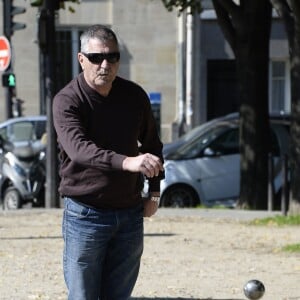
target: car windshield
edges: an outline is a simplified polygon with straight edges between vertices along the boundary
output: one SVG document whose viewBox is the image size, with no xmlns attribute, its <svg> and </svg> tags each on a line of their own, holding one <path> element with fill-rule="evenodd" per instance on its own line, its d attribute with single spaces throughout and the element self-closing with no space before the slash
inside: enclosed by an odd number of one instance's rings
<svg viewBox="0 0 300 300">
<path fill-rule="evenodd" d="M 16 123 L 12 128 L 10 139 L 12 142 L 19 141 L 31 140 L 35 140 L 34 127 L 32 123 L 30 122 L 23 122 L 21 123 Z"/>
<path fill-rule="evenodd" d="M 202 135 L 195 138 L 195 139 L 188 143 L 183 145 L 168 155 L 167 155 L 166 159 L 175 160 L 185 159 L 189 159 L 197 157 L 212 141 L 216 139 L 216 137 L 223 133 L 224 131 L 228 129 L 228 126 L 219 126 L 212 128 L 203 133 Z"/>
<path fill-rule="evenodd" d="M 42 136 L 46 129 L 46 123 L 44 120 L 26 121 L 20 121 L 13 123 L 10 124 L 2 128 L 1 127 L 0 134 L 1 136 L 4 141 L 8 141 L 14 143 L 14 142 L 27 141 L 35 141 L 41 139 Z"/>
<path fill-rule="evenodd" d="M 221 121 L 232 120 L 236 119 L 238 115 L 237 113 L 233 113 L 219 118 L 213 119 L 202 124 L 194 128 L 183 135 L 178 139 L 175 141 L 181 141 L 185 142 L 190 140 L 196 137 L 197 135 L 198 137 L 200 133 L 206 130 L 209 128 L 219 120 Z"/>
</svg>

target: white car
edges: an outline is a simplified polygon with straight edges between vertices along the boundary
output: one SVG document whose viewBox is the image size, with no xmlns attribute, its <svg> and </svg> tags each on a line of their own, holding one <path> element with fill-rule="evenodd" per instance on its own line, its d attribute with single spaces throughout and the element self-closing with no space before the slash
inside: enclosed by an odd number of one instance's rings
<svg viewBox="0 0 300 300">
<path fill-rule="evenodd" d="M 238 114 L 227 116 L 209 122 L 209 124 L 200 125 L 198 130 L 193 130 L 198 134 L 193 134 L 191 138 L 178 143 L 176 147 L 168 146 L 164 153 L 165 159 L 165 179 L 161 181 L 161 206 L 168 207 L 192 207 L 200 204 L 209 207 L 220 205 L 227 207 L 234 207 L 239 196 L 240 188 L 240 165 L 239 142 L 239 119 Z M 274 164 L 275 176 L 274 183 L 276 193 L 280 190 L 282 177 L 281 170 L 281 156 L 288 153 L 289 141 L 289 118 L 280 116 L 273 116 L 270 118 L 271 128 L 272 152 L 274 159 Z"/>
</svg>

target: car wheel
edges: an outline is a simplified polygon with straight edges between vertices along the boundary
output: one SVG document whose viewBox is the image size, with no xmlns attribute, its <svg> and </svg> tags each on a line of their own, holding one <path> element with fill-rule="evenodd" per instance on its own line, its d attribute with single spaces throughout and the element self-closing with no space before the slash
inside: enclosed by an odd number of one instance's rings
<svg viewBox="0 0 300 300">
<path fill-rule="evenodd" d="M 168 189 L 168 190 L 163 193 L 161 200 L 161 206 L 164 207 L 192 207 L 196 206 L 197 203 L 199 203 L 199 199 L 194 190 L 187 186 L 183 185 L 178 185 Z"/>
<path fill-rule="evenodd" d="M 4 209 L 9 210 L 18 209 L 22 207 L 22 201 L 19 193 L 17 189 L 13 188 L 9 188 L 5 191 L 4 195 L 3 202 Z"/>
</svg>

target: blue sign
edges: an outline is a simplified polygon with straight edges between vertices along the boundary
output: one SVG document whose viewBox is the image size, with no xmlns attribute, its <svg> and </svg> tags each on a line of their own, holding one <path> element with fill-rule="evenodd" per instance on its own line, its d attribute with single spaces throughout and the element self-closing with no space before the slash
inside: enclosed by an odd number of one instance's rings
<svg viewBox="0 0 300 300">
<path fill-rule="evenodd" d="M 151 104 L 160 104 L 161 102 L 161 93 L 156 92 L 153 92 L 149 93 L 149 96 Z"/>
</svg>

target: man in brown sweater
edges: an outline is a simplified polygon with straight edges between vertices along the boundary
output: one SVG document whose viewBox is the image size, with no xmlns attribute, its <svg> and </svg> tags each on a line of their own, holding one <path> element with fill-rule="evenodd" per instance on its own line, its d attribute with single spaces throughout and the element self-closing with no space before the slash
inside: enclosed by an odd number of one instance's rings
<svg viewBox="0 0 300 300">
<path fill-rule="evenodd" d="M 143 217 L 150 217 L 155 213 L 159 205 L 160 181 L 164 176 L 163 168 L 162 145 L 158 135 L 148 96 L 142 88 L 133 82 L 120 78 L 117 74 L 119 66 L 120 53 L 117 38 L 113 31 L 103 25 L 93 25 L 81 35 L 81 52 L 77 55 L 83 71 L 55 96 L 53 104 L 53 116 L 60 152 L 60 172 L 61 180 L 59 190 L 65 201 L 65 207 L 63 223 L 64 249 L 64 274 L 69 293 L 69 300 L 95 300 L 99 299 L 116 300 L 129 299 L 138 275 L 143 246 Z M 149 198 L 142 200 L 141 193 L 144 175 L 149 179 Z"/>
</svg>

